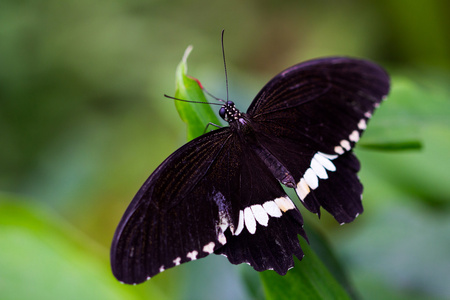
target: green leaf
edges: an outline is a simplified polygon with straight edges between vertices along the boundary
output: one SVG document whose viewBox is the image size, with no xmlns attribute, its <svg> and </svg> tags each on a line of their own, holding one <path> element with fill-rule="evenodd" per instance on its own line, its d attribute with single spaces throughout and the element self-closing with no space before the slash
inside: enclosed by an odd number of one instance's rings
<svg viewBox="0 0 450 300">
<path fill-rule="evenodd" d="M 187 139 L 189 141 L 205 133 L 206 126 L 210 123 L 221 125 L 220 121 L 214 113 L 210 106 L 206 104 L 192 103 L 181 101 L 175 101 L 176 108 L 181 118 L 187 125 Z M 180 99 L 201 102 L 207 102 L 207 101 L 198 80 L 192 77 L 187 76 L 187 58 L 192 50 L 192 46 L 189 46 L 186 50 L 183 57 L 176 70 L 176 88 L 175 97 Z"/>
<path fill-rule="evenodd" d="M 100 246 L 52 212 L 29 202 L 9 196 L 0 194 L 0 296 L 1 300 L 16 299 L 44 299 L 48 300 L 71 299 L 98 300 L 105 299 L 168 299 L 156 286 L 147 287 L 143 294 L 143 288 L 135 288 L 119 283 L 112 275 L 108 259 L 108 250 Z"/>
<path fill-rule="evenodd" d="M 260 275 L 264 285 L 264 289 L 268 300 L 275 299 L 350 299 L 349 295 L 333 276 L 327 268 L 304 240 L 299 240 L 305 255 L 301 262 L 295 258 L 295 267 L 289 271 L 285 276 L 281 276 L 273 271 L 263 271 Z"/>
<path fill-rule="evenodd" d="M 344 286 L 352 293 L 352 289 L 342 268 L 329 247 L 325 240 L 312 230 L 312 236 L 315 246 L 323 255 L 322 259 L 326 258 L 327 267 L 321 260 L 310 248 L 303 240 L 302 247 L 306 255 L 301 262 L 296 261 L 296 267 L 289 271 L 286 276 L 280 276 L 272 271 L 266 271 L 262 273 L 260 277 L 263 283 L 265 293 L 268 299 L 293 299 L 303 296 L 313 299 L 351 299 L 346 291 L 342 286 Z M 209 121 L 218 124 L 217 119 L 209 106 L 199 104 L 176 101 L 177 108 L 182 118 L 188 125 L 188 138 L 192 139 L 204 132 L 205 126 Z M 186 60 L 192 48 L 188 48 L 183 58 L 176 71 L 177 77 L 177 88 L 176 97 L 182 99 L 201 101 L 206 101 L 201 88 L 197 80 L 186 76 L 187 65 Z M 256 287 L 252 286 L 255 283 L 247 283 L 255 296 L 258 292 Z M 340 279 L 338 282 L 333 275 Z"/>
<path fill-rule="evenodd" d="M 335 251 L 331 246 L 326 237 L 316 226 L 312 226 L 307 222 L 305 222 L 305 230 L 308 235 L 308 239 L 311 247 L 314 252 L 324 264 L 333 276 L 346 291 L 352 299 L 357 299 L 357 293 L 353 284 L 350 280 L 349 276 L 345 267 L 347 266 L 345 261 L 341 261 L 335 253 Z"/>
</svg>

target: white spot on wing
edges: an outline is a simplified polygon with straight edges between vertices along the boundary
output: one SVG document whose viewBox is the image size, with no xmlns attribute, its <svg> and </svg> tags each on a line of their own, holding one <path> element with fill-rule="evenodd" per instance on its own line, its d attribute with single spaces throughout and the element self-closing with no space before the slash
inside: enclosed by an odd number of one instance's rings
<svg viewBox="0 0 450 300">
<path fill-rule="evenodd" d="M 366 112 L 364 115 L 367 119 L 371 118 L 372 115 L 370 111 Z"/>
<path fill-rule="evenodd" d="M 198 253 L 195 249 L 194 251 L 188 253 L 187 256 L 189 258 L 192 260 L 196 260 L 197 258 Z"/>
<path fill-rule="evenodd" d="M 320 179 L 327 179 L 328 177 L 328 176 L 325 169 L 319 161 L 315 159 L 316 154 L 311 161 L 310 166 L 311 168 Z"/>
<path fill-rule="evenodd" d="M 253 205 L 252 204 L 251 209 L 255 218 L 258 223 L 264 226 L 267 226 L 268 224 L 269 219 L 268 215 L 262 206 L 263 205 Z"/>
<path fill-rule="evenodd" d="M 367 124 L 365 120 L 366 119 L 361 119 L 358 124 L 359 125 L 357 125 L 360 130 L 365 130 L 367 128 Z"/>
<path fill-rule="evenodd" d="M 330 160 L 333 160 L 337 158 L 338 156 L 339 155 L 331 154 L 327 154 L 319 151 L 316 153 Z"/>
<path fill-rule="evenodd" d="M 296 190 L 297 194 L 302 201 L 304 200 L 309 193 L 310 191 L 310 189 L 304 178 L 301 178 L 301 179 L 297 185 Z"/>
<path fill-rule="evenodd" d="M 234 231 L 234 235 L 239 235 L 242 231 L 244 227 L 244 214 L 242 210 L 240 210 L 239 214 L 239 218 L 238 225 L 235 232 Z"/>
<path fill-rule="evenodd" d="M 359 138 L 360 138 L 359 133 L 357 130 L 355 130 L 350 134 L 349 139 L 349 140 L 355 142 L 355 143 L 358 142 Z"/>
<path fill-rule="evenodd" d="M 248 207 L 244 209 L 244 213 L 245 225 L 250 234 L 254 234 L 256 231 L 256 221 L 254 216 L 250 208 L 251 207 Z"/>
<path fill-rule="evenodd" d="M 159 272 L 163 272 L 165 269 L 163 264 L 159 269 Z"/>
<path fill-rule="evenodd" d="M 231 232 L 234 236 L 234 225 L 232 224 L 231 223 L 229 227 Z"/>
<path fill-rule="evenodd" d="M 291 200 L 286 196 L 284 197 L 280 197 L 275 199 L 274 201 L 277 205 L 281 211 L 286 212 L 287 210 L 294 209 L 295 207 L 295 206 Z"/>
<path fill-rule="evenodd" d="M 219 222 L 217 226 L 219 226 L 222 232 L 226 232 L 224 231 L 228 228 L 229 224 L 228 216 L 225 211 L 219 211 Z"/>
<path fill-rule="evenodd" d="M 308 168 L 305 173 L 303 177 L 311 189 L 315 189 L 317 188 L 319 183 L 316 175 L 312 169 L 310 168 Z"/>
<path fill-rule="evenodd" d="M 340 144 L 345 150 L 349 151 L 351 149 L 351 145 L 350 145 L 349 141 L 345 140 L 341 140 Z"/>
<path fill-rule="evenodd" d="M 211 242 L 209 243 L 203 247 L 203 251 L 209 254 L 213 253 L 215 245 L 215 243 L 213 242 Z"/>
<path fill-rule="evenodd" d="M 334 149 L 335 152 L 340 155 L 343 154 L 344 154 L 345 151 L 344 150 L 341 146 L 335 146 Z"/>
<path fill-rule="evenodd" d="M 330 171 L 334 172 L 336 169 L 335 165 L 332 163 L 328 157 L 324 156 L 324 154 L 320 152 L 318 152 L 318 153 L 314 155 L 313 159 L 315 159 L 325 168 Z"/>
<path fill-rule="evenodd" d="M 175 265 L 176 266 L 180 265 L 181 259 L 181 257 L 178 257 L 174 260 L 173 261 Z"/>
<path fill-rule="evenodd" d="M 226 244 L 227 240 L 223 232 L 220 232 L 218 236 L 218 240 L 220 244 L 221 243 L 222 245 Z"/>
<path fill-rule="evenodd" d="M 273 201 L 267 201 L 262 205 L 265 210 L 267 213 L 269 215 L 273 217 L 280 217 L 282 216 L 282 212 L 281 211 L 278 207 L 276 203 Z"/>
</svg>

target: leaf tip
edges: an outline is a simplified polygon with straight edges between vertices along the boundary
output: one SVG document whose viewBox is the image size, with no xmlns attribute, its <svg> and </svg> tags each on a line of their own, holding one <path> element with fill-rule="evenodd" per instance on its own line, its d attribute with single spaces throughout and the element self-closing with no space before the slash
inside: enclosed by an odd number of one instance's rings
<svg viewBox="0 0 450 300">
<path fill-rule="evenodd" d="M 183 56 L 182 61 L 185 65 L 187 61 L 187 59 L 193 49 L 193 46 L 191 45 L 189 45 L 186 49 Z"/>
</svg>

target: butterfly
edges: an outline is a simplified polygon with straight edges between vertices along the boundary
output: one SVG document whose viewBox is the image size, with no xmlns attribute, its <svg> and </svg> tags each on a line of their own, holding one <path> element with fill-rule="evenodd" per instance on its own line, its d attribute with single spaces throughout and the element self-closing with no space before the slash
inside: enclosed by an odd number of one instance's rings
<svg viewBox="0 0 450 300">
<path fill-rule="evenodd" d="M 357 176 L 360 165 L 352 150 L 364 131 L 373 112 L 389 93 L 390 81 L 388 74 L 379 66 L 369 61 L 342 57 L 331 57 L 312 60 L 295 65 L 281 72 L 268 82 L 256 96 L 245 114 L 240 112 L 232 101 L 225 101 L 218 114 L 230 125 L 209 132 L 189 142 L 170 155 L 150 176 L 137 193 L 122 217 L 114 235 L 111 250 L 111 262 L 113 274 L 121 282 L 131 284 L 140 283 L 172 267 L 213 254 L 225 255 L 232 264 L 249 263 L 256 271 L 273 270 L 282 275 L 294 266 L 293 255 L 302 260 L 303 253 L 298 240 L 299 235 L 307 239 L 301 214 L 282 186 L 294 189 L 303 205 L 310 211 L 320 216 L 320 207 L 326 210 L 341 224 L 353 221 L 363 210 L 361 200 L 363 187 Z"/>
</svg>

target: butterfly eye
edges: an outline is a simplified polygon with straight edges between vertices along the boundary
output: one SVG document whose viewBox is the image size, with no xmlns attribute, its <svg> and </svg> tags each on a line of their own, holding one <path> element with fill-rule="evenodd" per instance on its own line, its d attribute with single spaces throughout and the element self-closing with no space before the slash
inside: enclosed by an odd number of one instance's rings
<svg viewBox="0 0 450 300">
<path fill-rule="evenodd" d="M 225 107 L 221 107 L 219 111 L 219 114 L 222 119 L 225 119 L 226 110 Z"/>
</svg>

